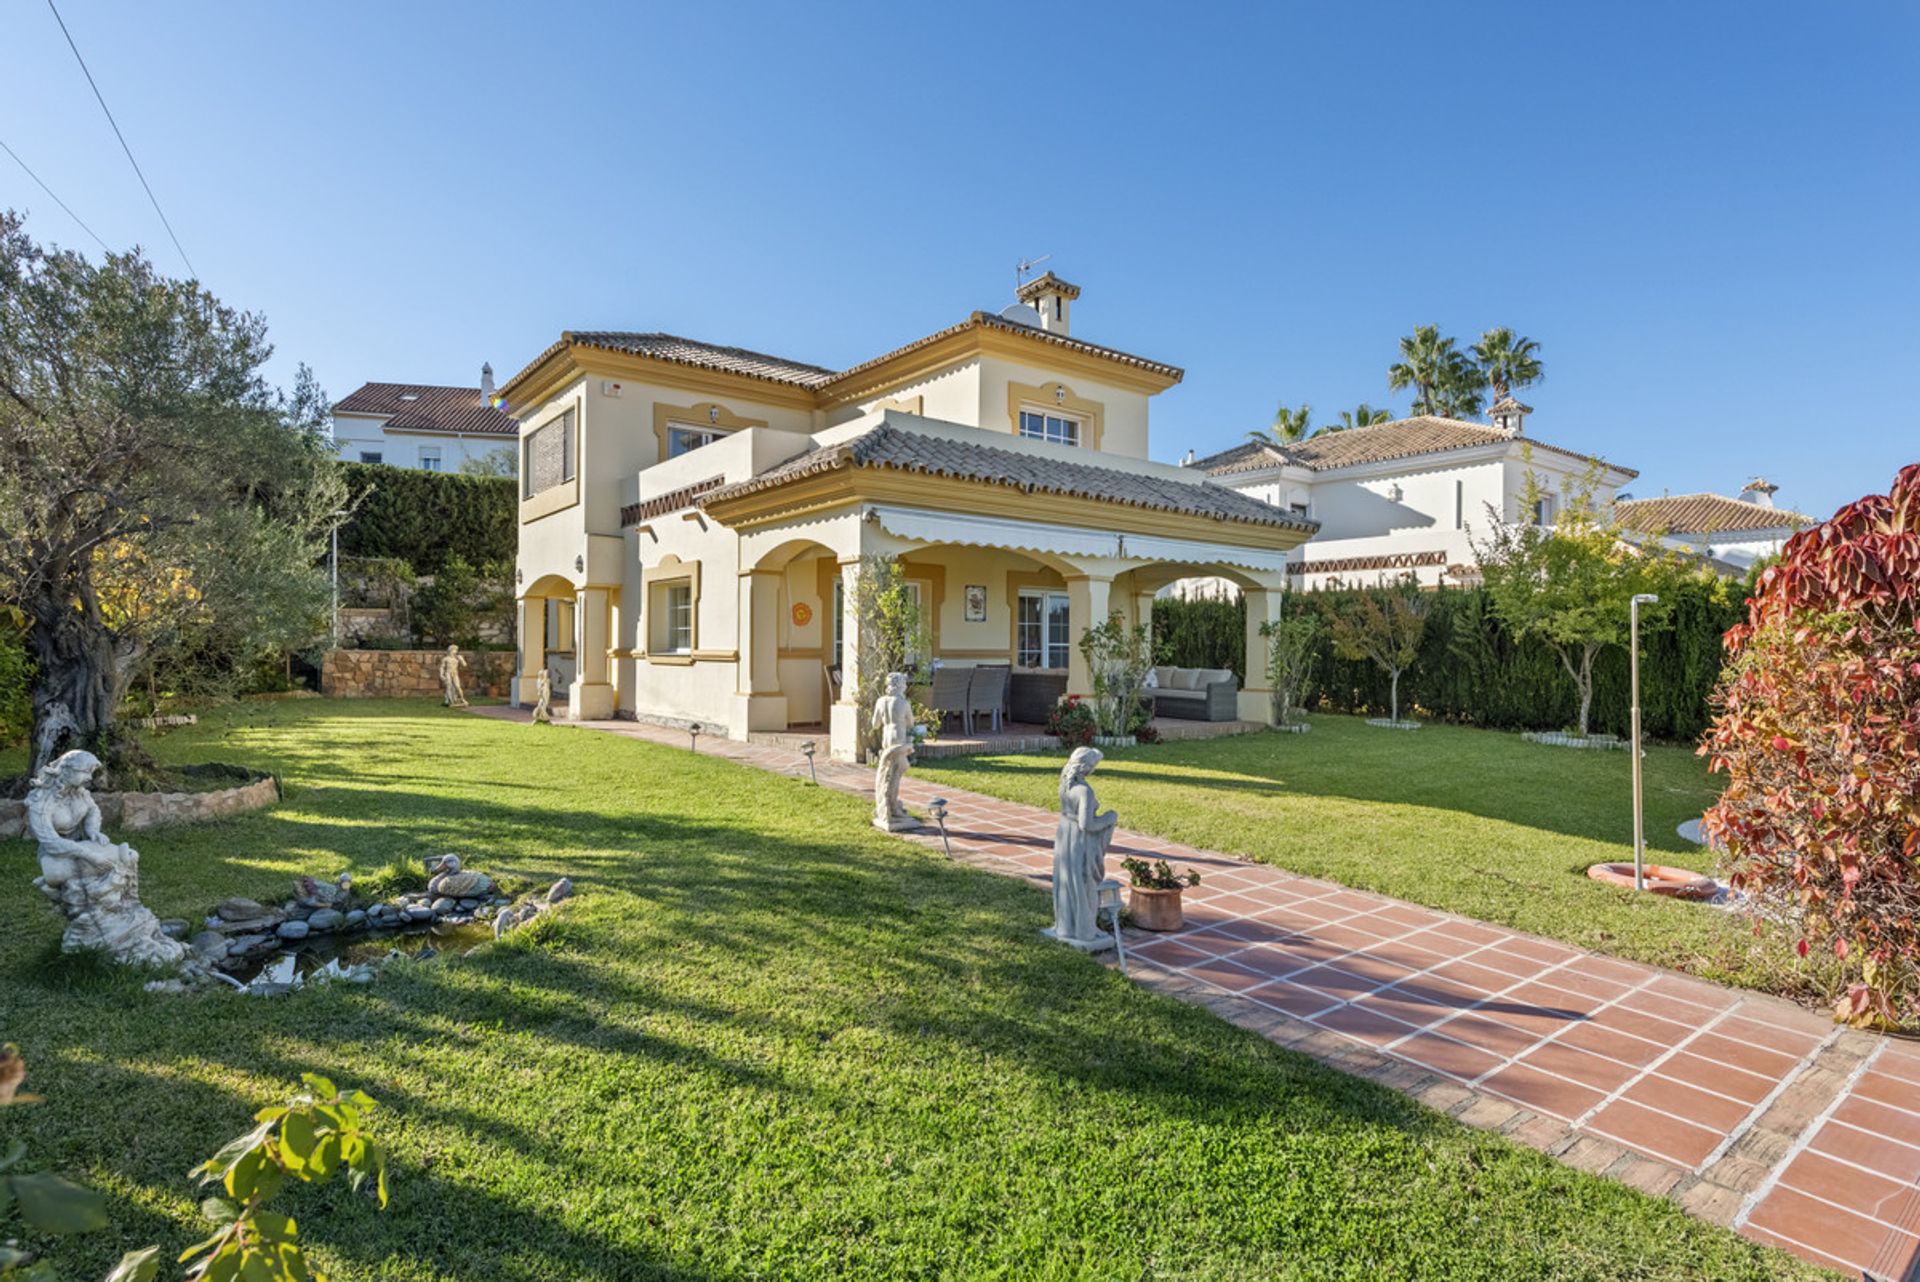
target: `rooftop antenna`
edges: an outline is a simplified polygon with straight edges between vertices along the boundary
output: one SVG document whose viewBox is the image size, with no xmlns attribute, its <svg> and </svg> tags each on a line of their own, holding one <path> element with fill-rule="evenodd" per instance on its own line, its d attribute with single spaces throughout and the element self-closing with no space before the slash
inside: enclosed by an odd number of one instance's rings
<svg viewBox="0 0 1920 1282">
<path fill-rule="evenodd" d="M 1036 258 L 1020 260 L 1016 265 L 1016 291 L 1026 283 L 1026 278 L 1033 269 L 1051 258 L 1051 254 L 1044 254 Z"/>
</svg>

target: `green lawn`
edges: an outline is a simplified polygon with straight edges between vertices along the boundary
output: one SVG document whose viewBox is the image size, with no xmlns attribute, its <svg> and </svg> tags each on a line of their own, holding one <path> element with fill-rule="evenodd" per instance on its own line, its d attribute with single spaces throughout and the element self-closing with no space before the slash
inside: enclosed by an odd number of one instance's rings
<svg viewBox="0 0 1920 1282">
<path fill-rule="evenodd" d="M 1259 734 L 1111 752 L 1094 779 L 1100 799 L 1136 830 L 1549 936 L 1603 952 L 1683 969 L 1717 980 L 1791 994 L 1807 986 L 1786 940 L 1756 940 L 1744 917 L 1595 883 L 1584 875 L 1591 863 L 1632 860 L 1630 758 L 1626 751 L 1575 750 L 1528 743 L 1516 735 L 1439 724 L 1405 733 L 1369 726 L 1358 718 L 1318 715 L 1308 735 Z M 1644 762 L 1645 827 L 1650 861 L 1712 873 L 1713 856 L 1676 836 L 1677 824 L 1697 816 L 1719 795 L 1716 781 L 1690 749 L 1653 745 Z M 915 768 L 916 776 L 1043 807 L 1054 804 L 1060 760 L 1040 755 L 940 759 Z"/>
<path fill-rule="evenodd" d="M 299 703 L 238 709 L 156 741 L 162 759 L 250 761 L 283 772 L 288 798 L 275 810 L 224 825 L 139 834 L 147 901 L 164 914 L 194 913 L 229 892 L 273 897 L 298 870 L 322 874 L 456 849 L 477 867 L 539 880 L 570 873 L 582 892 L 569 914 L 471 956 L 387 971 L 371 989 L 327 988 L 267 1002 L 222 992 L 168 1000 L 56 956 L 57 924 L 29 887 L 33 854 L 24 842 L 0 844 L 0 1035 L 21 1044 L 46 1105 L 0 1112 L 0 1146 L 25 1138 L 34 1162 L 93 1181 L 113 1197 L 116 1230 L 60 1244 L 64 1277 L 96 1276 L 122 1248 L 156 1240 L 175 1252 L 197 1236 L 187 1170 L 307 1068 L 373 1093 L 396 1160 L 393 1206 L 382 1215 L 343 1188 L 297 1189 L 284 1197 L 323 1264 L 340 1279 L 912 1277 L 1183 1278 L 1777 1278 L 1814 1276 L 1795 1261 L 1271 1045 L 1039 939 L 1045 900 L 1025 884 L 964 869 L 870 830 L 863 801 L 720 762 L 583 731 L 500 724 L 418 703 Z M 1345 739 L 1332 727 L 1310 743 L 1261 749 L 1335 754 Z M 1188 758 L 1190 749 L 1118 765 L 1113 779 Z M 1022 784 L 1017 762 L 952 775 Z"/>
</svg>

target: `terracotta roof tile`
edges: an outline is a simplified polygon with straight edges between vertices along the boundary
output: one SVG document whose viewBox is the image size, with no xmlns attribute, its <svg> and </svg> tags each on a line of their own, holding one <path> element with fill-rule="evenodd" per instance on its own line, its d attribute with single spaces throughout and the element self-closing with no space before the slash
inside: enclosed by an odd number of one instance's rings
<svg viewBox="0 0 1920 1282">
<path fill-rule="evenodd" d="M 387 416 L 385 427 L 398 430 L 518 436 L 518 423 L 511 416 L 483 402 L 479 388 L 446 387 L 414 384 L 367 383 L 333 406 L 335 412 Z"/>
<path fill-rule="evenodd" d="M 1673 534 L 1703 534 L 1797 528 L 1815 524 L 1812 519 L 1797 512 L 1708 493 L 1693 494 L 1616 502 L 1614 512 L 1621 524 L 1640 531 L 1662 531 Z"/>
<path fill-rule="evenodd" d="M 848 467 L 885 468 L 1016 487 L 1026 491 L 1094 499 L 1132 506 L 1312 532 L 1319 530 L 1319 523 L 1205 480 L 1182 481 L 967 442 L 884 424 L 850 440 L 808 452 L 759 475 L 705 495 L 701 500 L 702 508 L 815 475 Z"/>
<path fill-rule="evenodd" d="M 1417 416 L 1380 424 L 1322 433 L 1285 446 L 1249 441 L 1196 462 L 1193 466 L 1215 476 L 1258 470 L 1290 463 L 1315 471 L 1393 461 L 1517 441 L 1583 462 L 1600 464 L 1635 477 L 1638 472 L 1529 437 L 1514 437 L 1489 425 L 1435 416 Z"/>
<path fill-rule="evenodd" d="M 712 344 L 659 332 L 586 331 L 563 334 L 563 340 L 598 348 L 645 356 L 673 363 L 711 369 L 810 388 L 820 386 L 834 377 L 833 370 L 741 348 Z"/>
</svg>

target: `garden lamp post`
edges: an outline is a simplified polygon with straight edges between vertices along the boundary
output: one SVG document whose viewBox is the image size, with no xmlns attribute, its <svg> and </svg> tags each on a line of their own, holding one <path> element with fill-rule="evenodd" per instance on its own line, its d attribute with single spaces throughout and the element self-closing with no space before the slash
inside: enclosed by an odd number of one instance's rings
<svg viewBox="0 0 1920 1282">
<path fill-rule="evenodd" d="M 697 743 L 698 738 L 703 731 L 703 728 L 699 722 L 689 724 L 688 731 L 690 738 L 690 750 L 696 753 L 698 752 Z"/>
<path fill-rule="evenodd" d="M 935 797 L 929 802 L 928 813 L 936 821 L 942 838 L 943 848 L 947 857 L 951 859 L 951 848 L 945 822 L 948 810 L 948 801 L 942 797 Z"/>
<path fill-rule="evenodd" d="M 808 765 L 811 782 L 817 786 L 817 774 L 814 759 L 817 748 L 816 742 L 810 739 L 800 743 L 800 750 L 805 757 Z"/>
<path fill-rule="evenodd" d="M 1636 890 L 1644 890 L 1643 768 L 1642 763 L 1639 658 L 1639 619 L 1641 604 L 1656 604 L 1660 598 L 1654 594 L 1643 593 L 1632 596 L 1630 603 L 1630 717 L 1634 860 Z"/>
</svg>

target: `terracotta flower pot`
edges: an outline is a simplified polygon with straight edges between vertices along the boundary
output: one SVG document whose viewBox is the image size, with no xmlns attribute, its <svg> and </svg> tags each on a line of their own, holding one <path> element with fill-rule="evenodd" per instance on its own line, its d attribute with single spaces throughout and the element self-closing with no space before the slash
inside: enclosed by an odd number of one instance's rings
<svg viewBox="0 0 1920 1282">
<path fill-rule="evenodd" d="M 1157 889 L 1131 885 L 1128 909 L 1133 924 L 1142 929 L 1161 932 L 1180 930 L 1184 924 L 1182 901 L 1183 888 Z"/>
</svg>

